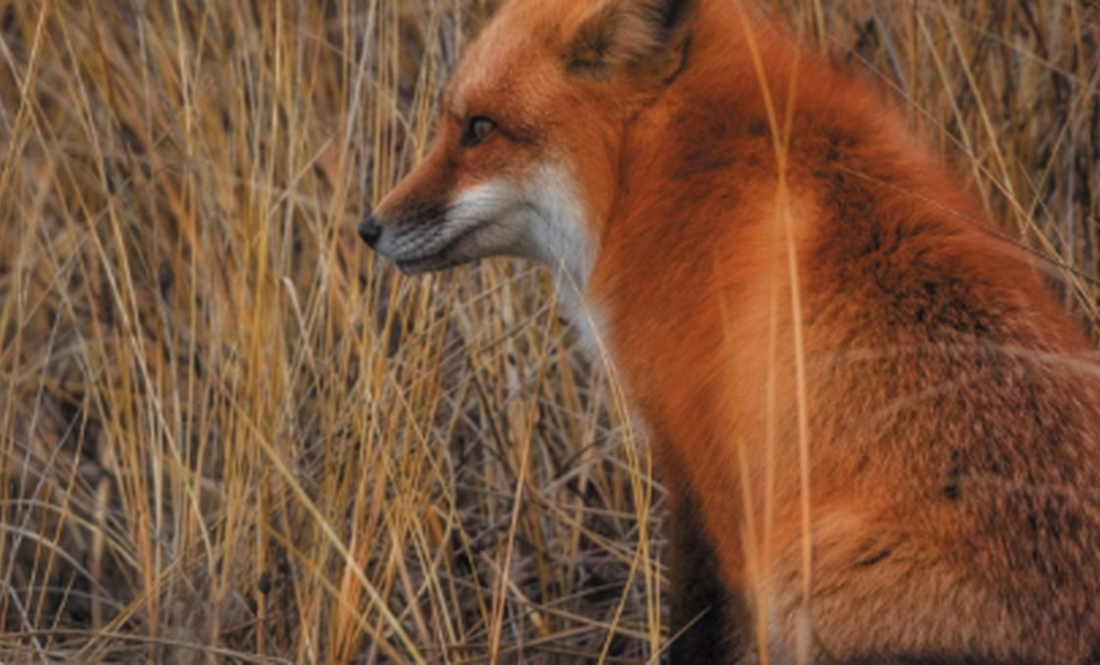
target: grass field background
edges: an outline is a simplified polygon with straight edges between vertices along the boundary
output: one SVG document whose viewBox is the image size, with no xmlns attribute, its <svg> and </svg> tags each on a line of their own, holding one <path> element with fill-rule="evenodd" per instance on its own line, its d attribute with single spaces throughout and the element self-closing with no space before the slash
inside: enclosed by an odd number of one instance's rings
<svg viewBox="0 0 1100 665">
<path fill-rule="evenodd" d="M 617 389 L 601 365 L 578 354 L 575 337 L 558 316 L 547 275 L 526 262 L 500 260 L 421 279 L 403 278 L 357 243 L 354 223 L 424 151 L 441 82 L 490 8 L 477 0 L 303 0 L 299 2 L 0 0 L 0 632 L 0 662 L 306 662 L 310 663 L 641 662 L 657 658 L 664 641 L 663 494 Z M 1006 221 L 1005 230 L 1048 258 L 1069 306 L 1096 323 L 1100 264 L 1100 5 L 1093 0 L 778 0 L 769 7 L 810 45 L 850 60 L 889 91 L 917 130 Z"/>
</svg>

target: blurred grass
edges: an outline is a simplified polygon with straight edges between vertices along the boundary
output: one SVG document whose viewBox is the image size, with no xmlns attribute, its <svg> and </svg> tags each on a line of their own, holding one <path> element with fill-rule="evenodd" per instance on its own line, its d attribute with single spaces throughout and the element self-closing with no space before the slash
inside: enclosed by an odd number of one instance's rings
<svg viewBox="0 0 1100 665">
<path fill-rule="evenodd" d="M 0 0 L 0 631 L 1 662 L 639 662 L 655 657 L 662 643 L 662 492 L 601 367 L 582 358 L 556 311 L 544 273 L 523 262 L 497 261 L 429 278 L 403 279 L 356 244 L 353 222 L 422 153 L 441 82 L 488 8 L 483 0 L 319 0 L 279 3 Z M 1007 231 L 1042 252 L 1064 281 L 1067 302 L 1096 322 L 1100 240 L 1100 9 L 1094 0 L 943 1 L 777 0 L 774 9 L 811 42 L 861 64 L 905 107 L 915 130 L 929 138 L 1008 221 Z"/>
</svg>

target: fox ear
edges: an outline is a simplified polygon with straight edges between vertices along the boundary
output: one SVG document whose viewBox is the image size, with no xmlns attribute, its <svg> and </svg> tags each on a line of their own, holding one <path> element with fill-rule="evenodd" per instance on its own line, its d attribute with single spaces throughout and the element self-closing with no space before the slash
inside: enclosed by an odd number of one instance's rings
<svg viewBox="0 0 1100 665">
<path fill-rule="evenodd" d="M 583 22 L 564 55 L 569 70 L 604 77 L 624 71 L 658 76 L 663 79 L 675 74 L 681 65 L 688 36 L 688 26 L 701 0 L 607 0 Z"/>
</svg>

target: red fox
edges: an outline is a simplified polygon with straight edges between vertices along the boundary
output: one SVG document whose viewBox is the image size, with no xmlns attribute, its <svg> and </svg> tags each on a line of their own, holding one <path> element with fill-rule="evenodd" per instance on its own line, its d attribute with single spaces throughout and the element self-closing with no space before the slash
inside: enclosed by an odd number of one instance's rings
<svg viewBox="0 0 1100 665">
<path fill-rule="evenodd" d="M 649 432 L 659 471 L 669 490 L 673 619 L 670 652 L 676 663 L 794 662 L 901 663 L 1100 663 L 1100 376 L 1083 329 L 1047 288 L 1040 261 L 1000 234 L 980 203 L 906 133 L 900 115 L 854 73 L 795 46 L 783 31 L 756 19 L 735 0 L 515 0 L 503 7 L 465 54 L 445 92 L 433 148 L 357 229 L 365 242 L 408 274 L 442 269 L 492 255 L 515 255 L 545 261 L 559 276 L 559 289 L 608 348 L 614 365 Z"/>
</svg>

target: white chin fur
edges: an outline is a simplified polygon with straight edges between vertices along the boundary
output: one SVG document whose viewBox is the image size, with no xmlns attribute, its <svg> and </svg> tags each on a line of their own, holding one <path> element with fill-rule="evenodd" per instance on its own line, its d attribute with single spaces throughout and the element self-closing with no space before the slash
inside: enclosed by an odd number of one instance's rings
<svg viewBox="0 0 1100 665">
<path fill-rule="evenodd" d="M 579 196 L 579 189 L 567 168 L 556 165 L 542 165 L 528 182 L 503 185 L 494 182 L 463 193 L 456 201 L 455 210 L 476 210 L 483 213 L 492 211 L 492 206 L 504 198 L 522 203 L 488 216 L 496 220 L 478 242 L 485 242 L 485 255 L 496 254 L 525 256 L 548 265 L 554 272 L 557 292 L 565 315 L 579 331 L 582 345 L 592 357 L 599 356 L 602 316 L 584 297 L 594 264 L 597 248 Z M 500 196 L 505 188 L 509 191 L 509 197 Z"/>
<path fill-rule="evenodd" d="M 583 294 L 594 262 L 595 246 L 574 181 L 568 170 L 561 166 L 543 165 L 528 182 L 516 182 L 502 179 L 489 182 L 461 193 L 453 202 L 444 224 L 460 229 L 473 220 L 481 226 L 457 246 L 465 260 L 494 255 L 512 255 L 523 256 L 543 262 L 555 270 L 564 281 L 559 286 L 570 290 L 576 295 Z"/>
<path fill-rule="evenodd" d="M 594 359 L 605 355 L 601 341 L 603 325 L 601 312 L 584 298 L 597 251 L 591 224 L 586 218 L 576 182 L 567 167 L 547 163 L 537 169 L 531 179 L 523 183 L 506 180 L 492 181 L 462 193 L 453 202 L 446 224 L 461 225 L 470 219 L 493 220 L 470 234 L 456 249 L 470 254 L 464 260 L 495 255 L 524 256 L 544 263 L 554 271 L 556 287 L 564 315 L 577 327 L 584 350 Z"/>
</svg>

